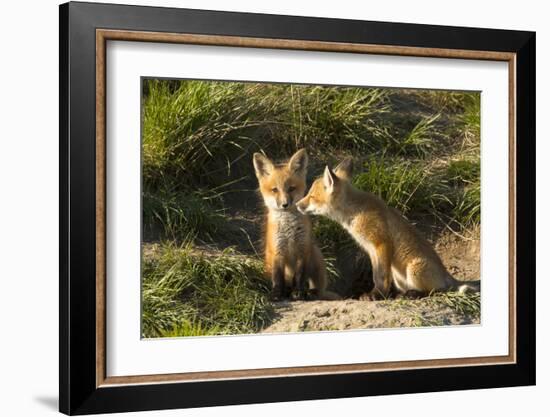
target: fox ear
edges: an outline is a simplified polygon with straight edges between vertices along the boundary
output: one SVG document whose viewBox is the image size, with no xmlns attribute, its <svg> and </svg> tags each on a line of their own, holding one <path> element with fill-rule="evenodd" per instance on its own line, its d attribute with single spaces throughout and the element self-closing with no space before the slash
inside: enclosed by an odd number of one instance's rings
<svg viewBox="0 0 550 417">
<path fill-rule="evenodd" d="M 328 166 L 326 166 L 324 171 L 323 180 L 323 184 L 327 192 L 327 193 L 331 193 L 334 189 L 335 184 L 338 180 L 338 179 L 334 173 L 332 172 Z"/>
<path fill-rule="evenodd" d="M 334 171 L 337 176 L 341 179 L 345 180 L 349 180 L 351 178 L 353 169 L 353 161 L 351 157 L 348 157 L 338 164 Z"/>
<path fill-rule="evenodd" d="M 260 153 L 254 153 L 253 158 L 253 162 L 257 178 L 259 179 L 262 177 L 267 176 L 271 174 L 274 168 L 272 161 L 268 158 Z"/>
<path fill-rule="evenodd" d="M 306 174 L 308 161 L 308 157 L 305 149 L 301 149 L 295 153 L 289 160 L 288 165 L 289 169 L 294 173 L 305 176 Z"/>
</svg>

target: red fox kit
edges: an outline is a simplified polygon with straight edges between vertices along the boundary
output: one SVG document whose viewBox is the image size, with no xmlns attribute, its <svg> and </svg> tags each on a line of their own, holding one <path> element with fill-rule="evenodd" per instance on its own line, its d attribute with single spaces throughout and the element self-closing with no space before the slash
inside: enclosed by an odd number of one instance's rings
<svg viewBox="0 0 550 417">
<path fill-rule="evenodd" d="M 261 194 L 267 210 L 267 217 L 265 235 L 265 264 L 266 274 L 272 279 L 272 297 L 277 300 L 289 295 L 297 299 L 305 299 L 308 294 L 308 280 L 311 293 L 323 299 L 326 295 L 326 268 L 321 252 L 313 240 L 311 228 L 311 222 L 308 216 L 301 213 L 296 209 L 296 202 L 304 196 L 306 189 L 306 175 L 308 159 L 306 151 L 303 149 L 296 152 L 286 164 L 276 165 L 269 159 L 260 153 L 253 154 L 253 162 Z"/>
<path fill-rule="evenodd" d="M 363 249 L 368 253 L 372 263 L 374 288 L 367 298 L 378 299 L 388 297 L 392 284 L 401 294 L 418 295 L 438 291 L 457 289 L 461 291 L 472 290 L 479 291 L 479 282 L 461 282 L 452 277 L 433 248 L 397 210 L 389 207 L 378 197 L 370 193 L 361 191 L 353 187 L 349 180 L 351 173 L 351 159 L 346 159 L 333 171 L 326 167 L 323 176 L 314 182 L 309 192 L 297 205 L 300 212 L 318 215 L 323 215 L 337 222 L 345 228 Z"/>
</svg>

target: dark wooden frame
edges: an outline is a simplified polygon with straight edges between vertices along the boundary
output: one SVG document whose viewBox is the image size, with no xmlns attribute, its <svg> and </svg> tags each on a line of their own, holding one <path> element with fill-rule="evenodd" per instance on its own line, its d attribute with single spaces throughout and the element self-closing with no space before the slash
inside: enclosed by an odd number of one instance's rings
<svg viewBox="0 0 550 417">
<path fill-rule="evenodd" d="M 535 383 L 535 33 L 526 32 L 267 15 L 82 3 L 69 3 L 60 6 L 60 411 L 75 414 L 330 398 L 525 385 Z M 503 357 L 441 360 L 372 364 L 362 364 L 296 368 L 108 378 L 105 374 L 105 133 L 105 43 L 109 38 L 146 42 L 170 42 L 251 47 L 498 60 L 508 61 L 510 71 L 510 221 L 510 355 Z"/>
</svg>

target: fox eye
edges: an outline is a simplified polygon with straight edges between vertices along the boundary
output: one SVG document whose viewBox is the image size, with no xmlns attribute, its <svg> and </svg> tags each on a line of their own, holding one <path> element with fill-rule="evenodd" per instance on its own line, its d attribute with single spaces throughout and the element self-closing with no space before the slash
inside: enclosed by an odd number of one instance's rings
<svg viewBox="0 0 550 417">
<path fill-rule="evenodd" d="M 295 186 L 290 186 L 288 189 L 289 192 L 293 192 L 296 188 Z"/>
<path fill-rule="evenodd" d="M 270 190 L 275 193 L 279 190 L 275 187 Z"/>
</svg>

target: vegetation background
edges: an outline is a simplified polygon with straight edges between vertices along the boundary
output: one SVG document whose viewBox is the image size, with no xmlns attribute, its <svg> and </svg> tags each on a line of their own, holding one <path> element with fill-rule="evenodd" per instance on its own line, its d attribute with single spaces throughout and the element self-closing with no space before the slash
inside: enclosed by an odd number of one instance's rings
<svg viewBox="0 0 550 417">
<path fill-rule="evenodd" d="M 269 301 L 269 283 L 263 277 L 261 231 L 264 212 L 252 164 L 252 153 L 263 152 L 274 160 L 284 160 L 298 149 L 306 147 L 310 158 L 308 183 L 327 165 L 332 166 L 345 157 L 353 156 L 355 169 L 354 185 L 381 196 L 389 205 L 397 208 L 433 242 L 448 234 L 459 240 L 479 240 L 480 206 L 480 95 L 476 92 L 435 91 L 255 83 L 144 79 L 142 99 L 142 206 L 143 210 L 142 279 L 142 337 L 194 336 L 218 334 L 254 333 L 266 328 L 278 317 L 277 307 Z M 332 289 L 345 297 L 353 298 L 371 286 L 370 262 L 338 225 L 322 218 L 314 218 L 314 231 L 328 264 Z M 479 321 L 479 294 L 461 296 L 453 293 L 433 295 L 421 301 L 383 301 L 388 308 L 410 309 L 419 305 L 440 305 Z M 449 324 L 443 319 L 427 320 L 416 317 L 405 325 L 426 325 Z"/>
</svg>

